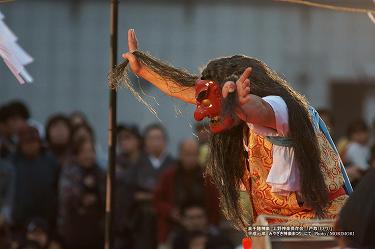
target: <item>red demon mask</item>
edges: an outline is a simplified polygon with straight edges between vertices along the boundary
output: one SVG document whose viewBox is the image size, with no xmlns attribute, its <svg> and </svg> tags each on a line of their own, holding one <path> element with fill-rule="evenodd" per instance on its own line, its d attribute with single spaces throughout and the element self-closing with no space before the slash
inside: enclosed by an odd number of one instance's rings
<svg viewBox="0 0 375 249">
<path fill-rule="evenodd" d="M 225 117 L 221 117 L 221 104 L 223 97 L 222 98 L 221 88 L 218 84 L 212 81 L 208 80 L 198 80 L 195 86 L 196 108 L 194 113 L 194 117 L 196 121 L 200 121 L 207 117 L 211 120 L 209 125 L 210 129 L 213 133 L 219 133 L 227 129 L 231 128 L 234 122 L 233 118 L 230 116 Z"/>
</svg>

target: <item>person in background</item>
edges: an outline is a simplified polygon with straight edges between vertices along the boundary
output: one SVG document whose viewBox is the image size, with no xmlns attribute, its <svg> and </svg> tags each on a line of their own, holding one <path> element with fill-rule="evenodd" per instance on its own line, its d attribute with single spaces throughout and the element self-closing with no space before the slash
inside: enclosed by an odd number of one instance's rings
<svg viewBox="0 0 375 249">
<path fill-rule="evenodd" d="M 88 124 L 87 118 L 86 118 L 85 114 L 79 111 L 73 111 L 75 112 L 71 113 L 69 117 L 70 123 L 71 126 L 74 127 L 82 125 Z"/>
<path fill-rule="evenodd" d="M 94 132 L 91 126 L 87 123 L 83 123 L 83 124 L 72 126 L 73 127 L 72 132 L 72 142 L 75 142 L 81 139 L 92 140 L 94 143 L 95 141 L 95 137 Z"/>
<path fill-rule="evenodd" d="M 185 248 L 188 249 L 206 249 L 207 247 L 208 236 L 204 232 L 198 231 L 193 231 L 189 233 L 188 234 L 188 239 L 187 244 L 189 245 Z"/>
<path fill-rule="evenodd" d="M 73 158 L 71 163 L 62 168 L 62 171 L 59 184 L 59 207 L 58 230 L 63 242 L 64 248 L 69 249 L 99 249 L 103 248 L 103 237 L 104 231 L 103 227 L 104 211 L 105 177 L 103 172 L 98 166 L 96 162 L 96 156 L 93 142 L 89 139 L 81 138 L 74 142 L 72 146 L 72 152 Z"/>
<path fill-rule="evenodd" d="M 43 219 L 35 218 L 30 221 L 30 222 L 27 226 L 26 239 L 30 241 L 34 241 L 37 242 L 39 246 L 43 249 L 61 249 L 61 247 L 58 242 L 54 241 L 51 237 L 50 231 L 48 225 Z"/>
<path fill-rule="evenodd" d="M 141 135 L 138 129 L 139 128 L 135 126 L 125 125 L 119 125 L 117 128 L 117 148 L 118 146 L 116 164 L 117 162 L 119 173 L 128 169 L 133 165 L 138 163 L 141 157 L 142 153 L 143 140 Z"/>
<path fill-rule="evenodd" d="M 355 186 L 363 175 L 365 174 L 369 167 L 369 163 L 370 149 L 368 144 L 369 140 L 369 131 L 368 127 L 364 121 L 359 120 L 354 122 L 349 126 L 348 130 L 348 134 L 349 142 L 345 149 L 344 160 L 347 170 L 348 175 L 353 185 Z"/>
<path fill-rule="evenodd" d="M 18 101 L 14 101 L 9 103 L 2 107 L 1 112 L 1 132 L 2 130 L 1 139 L 1 154 L 2 158 L 4 158 L 15 152 L 17 145 L 17 141 L 16 137 L 18 130 L 22 127 L 27 125 L 28 120 L 30 117 L 30 113 L 27 107 L 22 102 Z"/>
<path fill-rule="evenodd" d="M 133 197 L 132 210 L 134 210 L 133 215 L 133 223 L 135 224 L 133 228 L 134 236 L 134 248 L 139 249 L 145 249 L 143 248 L 153 249 L 157 247 L 157 242 L 156 213 L 153 201 L 154 201 L 154 192 L 158 181 L 162 173 L 169 168 L 174 166 L 174 160 L 169 154 L 167 150 L 167 134 L 163 126 L 159 124 L 152 124 L 146 127 L 143 135 L 144 139 L 145 153 L 143 154 L 139 163 L 129 171 L 130 184 L 134 192 Z"/>
<path fill-rule="evenodd" d="M 193 200 L 204 204 L 210 212 L 208 218 L 208 223 L 216 225 L 219 223 L 220 215 L 220 211 L 218 199 L 218 194 L 212 184 L 211 184 L 203 178 L 203 171 L 198 162 L 199 156 L 199 146 L 197 141 L 193 139 L 186 139 L 181 142 L 179 146 L 179 156 L 175 167 L 171 167 L 163 173 L 161 177 L 155 192 L 155 201 L 158 217 L 158 240 L 159 244 L 164 244 L 166 243 L 172 229 L 177 226 L 181 226 L 181 215 L 179 211 L 182 205 L 187 202 Z"/>
<path fill-rule="evenodd" d="M 118 151 L 117 149 L 116 169 L 117 173 L 116 174 L 117 181 L 116 182 L 116 195 L 115 202 L 116 200 L 115 241 L 115 249 L 129 249 L 133 248 L 134 241 L 132 232 L 134 224 L 133 223 L 133 216 L 131 207 L 134 200 L 134 192 L 131 185 L 130 186 L 129 171 L 133 168 L 138 167 L 142 154 L 142 137 L 137 127 L 128 125 L 119 125 L 117 128 L 117 143 Z"/>
<path fill-rule="evenodd" d="M 9 204 L 9 200 L 11 192 L 12 186 L 12 182 L 14 179 L 14 169 L 10 163 L 6 160 L 2 159 L 0 159 L 0 209 L 1 211 L 4 207 L 6 210 L 6 204 Z"/>
<path fill-rule="evenodd" d="M 6 204 L 9 208 L 8 218 L 13 230 L 16 234 L 22 233 L 27 221 L 33 217 L 41 217 L 47 221 L 52 230 L 55 226 L 57 202 L 57 189 L 59 173 L 59 166 L 57 160 L 51 154 L 46 152 L 42 146 L 41 139 L 37 129 L 29 125 L 26 125 L 18 129 L 18 139 L 19 143 L 16 153 L 10 157 L 10 162 L 14 170 L 14 176 L 9 204 Z"/>
<path fill-rule="evenodd" d="M 72 128 L 69 119 L 65 115 L 59 114 L 51 116 L 47 122 L 45 134 L 46 134 L 46 140 L 48 148 L 57 159 L 59 162 L 60 166 L 65 165 L 69 161 L 71 157 L 71 153 L 70 148 L 72 136 Z"/>
<path fill-rule="evenodd" d="M 12 132 L 10 128 L 7 124 L 8 114 L 8 110 L 7 106 L 1 106 L 0 109 L 0 158 L 6 158 L 10 153 L 15 151 L 15 145 L 13 141 L 12 140 Z"/>
<path fill-rule="evenodd" d="M 191 244 L 191 239 L 189 234 L 196 232 L 205 234 L 206 239 L 205 248 L 220 249 L 233 249 L 234 247 L 233 243 L 219 230 L 214 226 L 209 224 L 207 214 L 209 210 L 204 207 L 201 203 L 195 202 L 188 202 L 180 208 L 181 216 L 182 227 L 175 231 L 171 238 L 172 240 L 172 249 L 182 249 L 189 248 L 189 244 Z"/>
<path fill-rule="evenodd" d="M 205 167 L 206 166 L 209 154 L 209 140 L 210 132 L 208 127 L 208 123 L 196 123 L 195 128 L 195 133 L 198 139 L 199 147 L 199 164 L 203 167 Z"/>
<path fill-rule="evenodd" d="M 81 139 L 91 140 L 95 146 L 97 164 L 99 165 L 101 169 L 105 170 L 107 166 L 107 155 L 105 151 L 99 143 L 96 143 L 96 139 L 94 131 L 90 125 L 85 121 L 85 122 L 79 125 L 77 125 L 73 126 L 72 135 L 72 141 L 73 143 Z"/>
</svg>

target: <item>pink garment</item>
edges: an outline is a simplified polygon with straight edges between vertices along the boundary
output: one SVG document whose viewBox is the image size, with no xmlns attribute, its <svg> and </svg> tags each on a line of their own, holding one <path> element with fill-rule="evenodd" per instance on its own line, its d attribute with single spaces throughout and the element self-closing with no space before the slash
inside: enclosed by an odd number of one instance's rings
<svg viewBox="0 0 375 249">
<path fill-rule="evenodd" d="M 266 181 L 271 187 L 272 192 L 282 195 L 287 195 L 291 192 L 300 192 L 300 176 L 298 168 L 298 163 L 294 154 L 294 148 L 281 146 L 273 144 L 273 163 Z M 256 125 L 249 123 L 249 127 L 254 132 L 262 136 L 288 136 L 289 131 L 288 118 L 288 110 L 285 101 L 279 96 L 267 96 L 262 99 L 270 105 L 275 113 L 276 125 L 277 131 L 270 128 Z"/>
</svg>

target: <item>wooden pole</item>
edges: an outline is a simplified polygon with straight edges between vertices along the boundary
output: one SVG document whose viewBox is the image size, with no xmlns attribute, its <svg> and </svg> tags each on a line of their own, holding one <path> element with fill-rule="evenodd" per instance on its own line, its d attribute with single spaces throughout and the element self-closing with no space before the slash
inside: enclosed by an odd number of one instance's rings
<svg viewBox="0 0 375 249">
<path fill-rule="evenodd" d="M 116 89 L 110 89 L 109 108 L 108 119 L 109 123 L 108 134 L 108 166 L 107 175 L 106 198 L 106 206 L 105 229 L 105 249 L 114 249 L 114 215 L 115 193 L 116 171 L 116 136 L 117 114 L 117 94 Z M 118 48 L 117 44 L 118 40 L 118 0 L 110 0 L 110 67 L 111 69 L 115 67 L 117 63 L 117 52 Z"/>
</svg>

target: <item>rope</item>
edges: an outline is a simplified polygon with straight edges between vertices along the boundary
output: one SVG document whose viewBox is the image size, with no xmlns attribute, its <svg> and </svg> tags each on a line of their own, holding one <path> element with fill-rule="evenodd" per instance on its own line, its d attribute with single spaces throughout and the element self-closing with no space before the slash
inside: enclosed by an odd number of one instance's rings
<svg viewBox="0 0 375 249">
<path fill-rule="evenodd" d="M 275 0 L 273 1 L 286 2 L 300 4 L 301 4 L 313 7 L 323 8 L 332 10 L 348 12 L 361 13 L 375 13 L 375 10 L 368 9 L 362 8 L 357 8 L 338 6 L 334 6 L 334 5 L 318 3 L 310 1 L 298 0 Z"/>
</svg>

